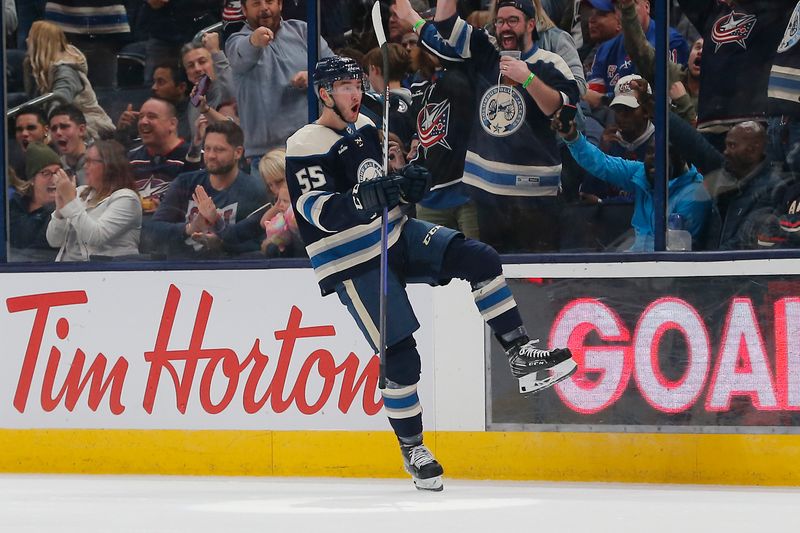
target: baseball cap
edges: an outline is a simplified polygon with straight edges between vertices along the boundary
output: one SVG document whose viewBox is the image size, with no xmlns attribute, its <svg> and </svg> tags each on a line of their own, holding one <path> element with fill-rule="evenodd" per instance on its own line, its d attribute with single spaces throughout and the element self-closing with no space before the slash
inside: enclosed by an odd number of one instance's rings
<svg viewBox="0 0 800 533">
<path fill-rule="evenodd" d="M 635 109 L 639 107 L 639 103 L 634 89 L 631 82 L 635 80 L 643 80 L 643 78 L 636 74 L 632 74 L 619 79 L 614 89 L 614 97 L 610 105 L 610 106 L 619 105 L 623 105 L 627 107 Z M 649 84 L 645 81 L 647 88 L 647 94 L 653 94 Z"/>
<path fill-rule="evenodd" d="M 500 0 L 497 4 L 496 11 L 503 7 L 514 7 L 518 9 L 524 13 L 529 18 L 535 18 L 536 12 L 533 4 L 531 0 Z"/>
<path fill-rule="evenodd" d="M 585 3 L 588 3 L 594 8 L 600 11 L 611 12 L 615 11 L 614 5 L 611 0 L 581 0 Z"/>
</svg>

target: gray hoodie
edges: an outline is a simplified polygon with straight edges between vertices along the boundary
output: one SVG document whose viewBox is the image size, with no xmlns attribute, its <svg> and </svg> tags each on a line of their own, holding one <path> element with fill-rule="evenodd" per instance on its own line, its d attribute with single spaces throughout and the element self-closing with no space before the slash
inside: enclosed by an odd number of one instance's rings
<svg viewBox="0 0 800 533">
<path fill-rule="evenodd" d="M 291 86 L 291 80 L 298 72 L 307 70 L 307 27 L 305 22 L 294 20 L 282 20 L 273 42 L 264 48 L 253 47 L 248 38 L 253 31 L 248 25 L 228 38 L 226 44 L 226 53 L 232 69 L 237 93 L 238 108 L 242 127 L 245 135 L 245 153 L 246 157 L 261 156 L 272 149 L 285 146 L 286 139 L 308 122 L 307 91 Z M 326 42 L 321 39 L 320 58 L 333 55 Z"/>
</svg>

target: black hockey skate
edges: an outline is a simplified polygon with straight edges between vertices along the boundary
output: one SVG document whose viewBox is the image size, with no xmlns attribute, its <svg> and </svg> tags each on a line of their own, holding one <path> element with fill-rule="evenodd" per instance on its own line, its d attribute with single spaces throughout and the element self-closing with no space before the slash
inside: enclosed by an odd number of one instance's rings
<svg viewBox="0 0 800 533">
<path fill-rule="evenodd" d="M 442 466 L 438 463 L 429 450 L 423 444 L 413 445 L 405 445 L 401 444 L 401 451 L 404 463 L 405 470 L 412 476 L 413 483 L 418 490 L 439 491 L 444 489 L 442 480 L 443 470 Z"/>
<path fill-rule="evenodd" d="M 572 358 L 571 351 L 567 348 L 559 348 L 551 350 L 543 350 L 535 347 L 539 340 L 528 340 L 527 337 L 523 337 L 506 351 L 512 373 L 519 381 L 519 392 L 525 394 L 539 391 L 550 387 L 574 374 L 578 366 Z"/>
</svg>

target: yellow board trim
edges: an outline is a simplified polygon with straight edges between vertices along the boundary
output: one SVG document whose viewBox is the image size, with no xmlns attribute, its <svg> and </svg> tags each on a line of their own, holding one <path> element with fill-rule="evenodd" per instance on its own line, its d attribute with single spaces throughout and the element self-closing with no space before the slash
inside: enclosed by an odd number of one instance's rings
<svg viewBox="0 0 800 533">
<path fill-rule="evenodd" d="M 426 434 L 426 443 L 444 466 L 446 477 L 471 479 L 720 484 L 780 486 L 800 486 L 800 435 L 644 434 L 612 433 L 433 432 Z M 405 477 L 395 438 L 390 432 L 290 431 L 75 430 L 0 430 L 0 473 L 43 473 L 286 476 L 343 477 Z"/>
</svg>

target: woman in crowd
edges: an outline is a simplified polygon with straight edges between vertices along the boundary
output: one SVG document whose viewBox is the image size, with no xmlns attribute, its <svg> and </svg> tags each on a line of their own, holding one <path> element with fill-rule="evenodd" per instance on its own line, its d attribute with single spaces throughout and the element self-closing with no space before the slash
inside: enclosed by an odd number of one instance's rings
<svg viewBox="0 0 800 533">
<path fill-rule="evenodd" d="M 109 136 L 114 131 L 114 124 L 98 103 L 95 93 L 87 77 L 88 68 L 85 56 L 78 48 L 69 44 L 63 31 L 55 24 L 45 21 L 37 21 L 32 25 L 28 40 L 28 52 L 25 59 L 26 79 L 26 91 L 32 95 L 40 95 L 52 92 L 57 97 L 53 105 L 72 103 L 84 113 L 87 121 L 87 129 L 91 137 L 98 138 Z"/>
<path fill-rule="evenodd" d="M 49 245 L 46 236 L 46 229 L 55 205 L 55 174 L 61 167 L 60 159 L 52 149 L 41 143 L 31 143 L 25 155 L 25 179 L 19 179 L 11 168 L 9 171 L 10 182 L 14 189 L 8 201 L 9 215 L 10 242 L 11 248 L 10 257 L 11 261 L 24 260 L 52 261 L 56 255 L 56 250 Z"/>
<path fill-rule="evenodd" d="M 56 261 L 86 261 L 95 258 L 138 254 L 142 215 L 141 203 L 123 146 L 115 141 L 98 141 L 88 149 L 86 159 L 86 184 L 76 188 L 75 181 L 62 170 L 58 170 L 55 175 L 55 199 L 56 209 L 47 228 L 47 239 L 51 246 L 60 248 Z"/>
</svg>

